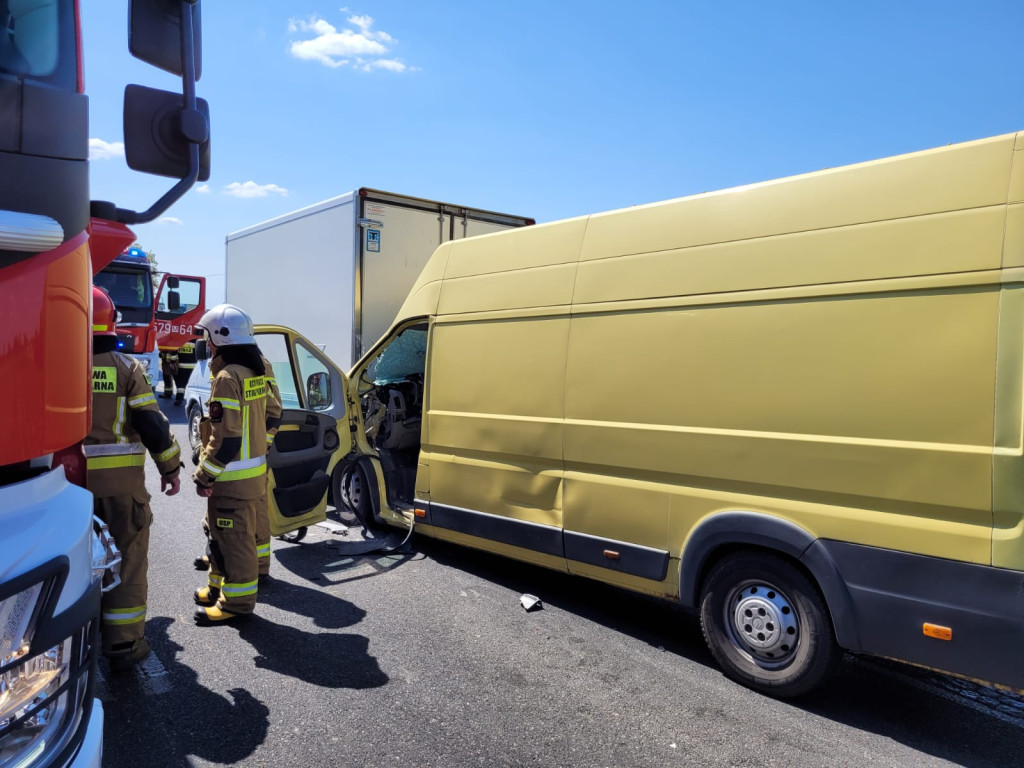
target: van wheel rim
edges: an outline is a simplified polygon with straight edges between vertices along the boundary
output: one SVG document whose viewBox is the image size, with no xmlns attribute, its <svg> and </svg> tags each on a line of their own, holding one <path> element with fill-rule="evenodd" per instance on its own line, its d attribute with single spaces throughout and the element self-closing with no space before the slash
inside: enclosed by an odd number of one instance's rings
<svg viewBox="0 0 1024 768">
<path fill-rule="evenodd" d="M 732 590 L 725 605 L 726 624 L 730 638 L 735 646 L 763 668 L 780 668 L 791 662 L 800 641 L 800 628 L 795 609 L 786 595 L 775 587 L 764 582 L 745 582 Z"/>
<path fill-rule="evenodd" d="M 201 445 L 200 426 L 200 419 L 193 416 L 190 420 L 190 434 L 192 447 Z"/>
</svg>

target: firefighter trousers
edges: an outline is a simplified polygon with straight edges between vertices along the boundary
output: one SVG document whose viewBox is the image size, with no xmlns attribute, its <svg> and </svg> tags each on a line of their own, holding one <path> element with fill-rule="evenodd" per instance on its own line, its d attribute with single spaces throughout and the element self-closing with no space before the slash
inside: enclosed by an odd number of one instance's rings
<svg viewBox="0 0 1024 768">
<path fill-rule="evenodd" d="M 255 536 L 257 551 L 259 576 L 268 576 L 270 572 L 271 552 L 271 538 L 269 518 L 265 502 L 257 511 L 255 529 Z M 204 518 L 202 527 L 207 540 L 207 544 L 205 553 L 208 561 L 211 555 L 209 522 Z"/>
<path fill-rule="evenodd" d="M 102 596 L 101 640 L 104 654 L 111 655 L 115 646 L 140 640 L 144 635 L 147 607 L 148 579 L 148 554 L 152 516 L 148 501 L 148 493 L 140 493 L 94 498 L 94 513 L 106 523 L 122 556 L 120 571 L 121 584 Z"/>
<path fill-rule="evenodd" d="M 254 499 L 240 499 L 224 496 L 216 496 L 208 498 L 207 526 L 210 538 L 210 555 L 209 586 L 220 591 L 217 606 L 221 610 L 237 614 L 251 614 L 256 606 L 259 569 L 255 534 L 257 511 L 261 503 L 265 505 L 265 497 Z"/>
</svg>

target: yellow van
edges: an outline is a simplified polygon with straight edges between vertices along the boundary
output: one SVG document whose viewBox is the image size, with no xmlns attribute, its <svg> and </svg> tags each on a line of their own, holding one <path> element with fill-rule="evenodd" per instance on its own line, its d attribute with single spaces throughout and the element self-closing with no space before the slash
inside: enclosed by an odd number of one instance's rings
<svg viewBox="0 0 1024 768">
<path fill-rule="evenodd" d="M 1024 690 L 1024 132 L 729 190 L 446 243 L 434 253 L 389 331 L 345 377 L 310 343 L 286 328 L 262 328 L 261 343 L 298 403 L 272 452 L 276 532 L 321 520 L 327 488 L 370 522 L 415 527 L 420 533 L 666 598 L 699 610 L 706 641 L 727 676 L 776 697 L 801 694 L 821 682 L 845 649 L 884 656 Z"/>
</svg>

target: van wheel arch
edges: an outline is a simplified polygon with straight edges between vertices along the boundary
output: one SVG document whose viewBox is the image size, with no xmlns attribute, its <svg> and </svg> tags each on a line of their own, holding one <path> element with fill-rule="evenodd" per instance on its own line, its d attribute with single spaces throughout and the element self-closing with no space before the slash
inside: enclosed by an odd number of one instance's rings
<svg viewBox="0 0 1024 768">
<path fill-rule="evenodd" d="M 724 558 L 746 551 L 759 552 L 781 556 L 803 572 L 819 591 L 829 612 L 837 641 L 842 648 L 858 652 L 861 648 L 852 600 L 849 591 L 834 562 L 821 541 L 799 526 L 775 516 L 747 511 L 731 511 L 717 514 L 701 522 L 688 537 L 681 556 L 679 579 L 679 601 L 687 608 L 698 609 L 705 582 L 714 566 Z"/>
</svg>

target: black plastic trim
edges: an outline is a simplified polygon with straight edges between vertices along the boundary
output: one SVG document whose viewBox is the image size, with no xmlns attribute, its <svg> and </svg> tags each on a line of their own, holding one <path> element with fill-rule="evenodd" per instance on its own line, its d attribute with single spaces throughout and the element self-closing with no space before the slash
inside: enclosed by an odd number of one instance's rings
<svg viewBox="0 0 1024 768">
<path fill-rule="evenodd" d="M 712 516 L 700 524 L 690 535 L 683 550 L 680 567 L 680 602 L 686 607 L 697 608 L 700 600 L 701 579 L 711 558 L 717 550 L 737 546 L 752 546 L 780 553 L 795 560 L 805 567 L 818 586 L 829 608 L 837 641 L 843 647 L 852 651 L 860 650 L 861 644 L 857 620 L 849 592 L 829 554 L 809 532 L 790 522 L 768 515 L 745 511 L 732 511 Z"/>
<path fill-rule="evenodd" d="M 1024 663 L 1020 654 L 1024 644 L 1024 573 L 1016 571 L 823 539 L 823 549 L 835 564 L 850 593 L 864 652 L 894 658 L 969 677 L 1024 689 Z M 923 635 L 925 622 L 952 628 L 952 641 L 944 641 Z"/>
<path fill-rule="evenodd" d="M 680 602 L 687 607 L 696 607 L 699 598 L 700 578 L 710 557 L 719 548 L 732 545 L 754 545 L 776 550 L 797 560 L 816 540 L 810 533 L 788 521 L 766 515 L 750 512 L 736 511 L 717 514 L 700 523 L 689 536 L 681 556 L 680 583 Z"/>
<path fill-rule="evenodd" d="M 442 528 L 558 557 L 565 557 L 562 532 L 560 528 L 461 508 L 438 504 L 431 502 L 429 508 L 430 524 Z"/>
<path fill-rule="evenodd" d="M 653 548 L 566 530 L 563 535 L 565 554 L 567 559 L 657 581 L 663 581 L 667 574 L 670 552 Z M 618 559 L 612 559 L 605 555 L 605 550 L 612 550 L 618 553 Z"/>
</svg>

